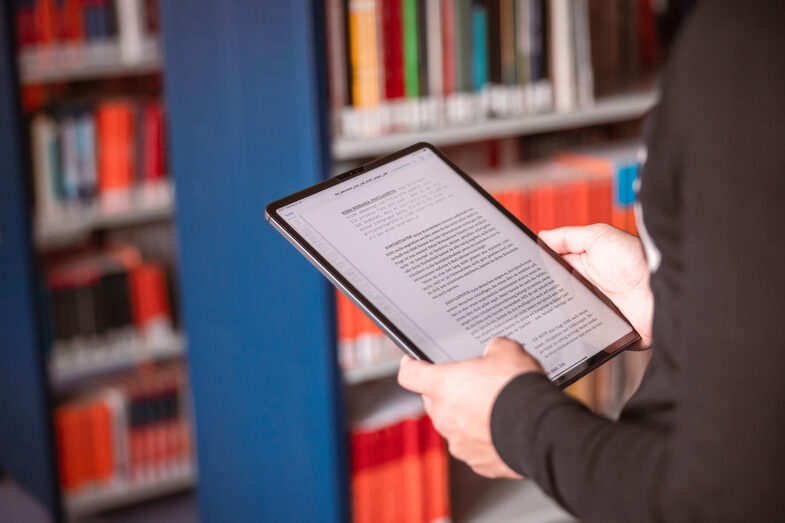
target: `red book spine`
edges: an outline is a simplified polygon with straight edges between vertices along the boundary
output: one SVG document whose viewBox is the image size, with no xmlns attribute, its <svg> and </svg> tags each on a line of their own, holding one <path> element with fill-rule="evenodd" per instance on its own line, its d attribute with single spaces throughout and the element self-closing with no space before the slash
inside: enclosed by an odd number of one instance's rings
<svg viewBox="0 0 785 523">
<path fill-rule="evenodd" d="M 145 105 L 144 114 L 144 149 L 145 153 L 144 164 L 144 179 L 147 181 L 153 181 L 161 179 L 165 173 L 164 150 L 164 122 L 163 109 L 160 102 L 151 102 Z"/>
<path fill-rule="evenodd" d="M 380 468 L 381 487 L 380 492 L 381 523 L 400 523 L 402 516 L 402 484 L 404 480 L 402 466 L 402 425 L 398 423 L 381 429 L 382 449 L 382 461 Z"/>
<path fill-rule="evenodd" d="M 60 8 L 60 14 L 61 36 L 64 40 L 72 42 L 81 42 L 84 38 L 85 32 L 84 28 L 83 5 L 82 0 L 64 0 Z"/>
<path fill-rule="evenodd" d="M 37 0 L 35 10 L 36 27 L 37 31 L 36 38 L 37 43 L 49 45 L 54 44 L 58 37 L 57 8 L 54 0 Z"/>
<path fill-rule="evenodd" d="M 422 458 L 423 450 L 420 435 L 419 419 L 410 418 L 401 421 L 402 457 L 402 497 L 401 501 L 402 509 L 402 523 L 421 523 L 424 519 L 425 514 L 424 499 L 424 476 Z"/>
<path fill-rule="evenodd" d="M 375 523 L 373 502 L 374 502 L 375 475 L 377 466 L 374 450 L 374 433 L 364 432 L 356 432 L 351 435 L 352 471 L 352 499 L 353 519 L 354 523 Z"/>
<path fill-rule="evenodd" d="M 443 90 L 445 96 L 456 92 L 456 75 L 455 52 L 455 1 L 445 0 L 441 2 L 442 16 L 442 58 L 443 80 Z"/>
<path fill-rule="evenodd" d="M 387 99 L 395 99 L 404 97 L 404 72 L 401 0 L 384 0 L 382 8 L 382 36 L 384 52 L 385 95 Z"/>
<path fill-rule="evenodd" d="M 421 421 L 421 433 L 423 454 L 425 509 L 425 516 L 424 521 L 429 522 L 448 519 L 450 515 L 448 471 L 448 459 L 444 441 L 433 426 L 430 418 L 424 415 Z"/>
</svg>

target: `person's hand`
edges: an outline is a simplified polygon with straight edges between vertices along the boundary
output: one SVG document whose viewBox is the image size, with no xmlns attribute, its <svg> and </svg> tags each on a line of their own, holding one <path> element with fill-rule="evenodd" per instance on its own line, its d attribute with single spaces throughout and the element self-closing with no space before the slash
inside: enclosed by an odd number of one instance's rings
<svg viewBox="0 0 785 523">
<path fill-rule="evenodd" d="M 653 297 L 649 284 L 649 271 L 640 239 L 605 223 L 579 227 L 564 227 L 540 232 L 539 236 L 548 246 L 561 255 L 575 268 L 606 295 L 629 320 L 641 336 L 641 348 L 648 348 L 651 344 L 653 305 Z"/>
<path fill-rule="evenodd" d="M 505 385 L 515 377 L 526 372 L 544 372 L 539 363 L 516 342 L 505 338 L 495 338 L 486 346 L 483 357 L 452 363 L 433 364 L 413 359 L 407 356 L 402 357 L 397 380 L 402 387 L 422 395 L 425 409 L 436 429 L 447 441 L 449 450 L 452 455 L 468 464 L 476 473 L 490 477 L 522 478 L 502 461 L 492 443 L 490 425 L 491 411 L 496 398 Z"/>
</svg>

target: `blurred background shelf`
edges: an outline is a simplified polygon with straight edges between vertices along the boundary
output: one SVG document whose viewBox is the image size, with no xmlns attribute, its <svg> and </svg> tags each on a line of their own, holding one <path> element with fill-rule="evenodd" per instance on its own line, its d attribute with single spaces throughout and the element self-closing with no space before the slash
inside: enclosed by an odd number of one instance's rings
<svg viewBox="0 0 785 523">
<path fill-rule="evenodd" d="M 555 502 L 546 496 L 533 481 L 524 481 L 504 479 L 487 479 L 474 474 L 464 463 L 451 459 L 451 497 L 453 509 L 453 522 L 458 523 L 573 523 L 577 521 L 569 514 L 557 506 Z"/>
<path fill-rule="evenodd" d="M 196 485 L 197 475 L 193 463 L 185 462 L 162 472 L 156 478 L 148 478 L 132 484 L 119 482 L 107 487 L 93 488 L 77 494 L 67 494 L 64 500 L 66 511 L 71 518 L 78 518 L 102 511 L 121 507 L 191 488 Z"/>
<path fill-rule="evenodd" d="M 367 365 L 362 365 L 349 369 L 343 371 L 344 381 L 348 384 L 356 384 L 390 376 L 396 375 L 399 366 L 400 358 L 394 358 L 392 359 L 383 361 Z"/>
<path fill-rule="evenodd" d="M 151 38 L 145 40 L 133 55 L 129 56 L 117 41 L 109 41 L 85 44 L 40 46 L 23 49 L 19 54 L 20 82 L 25 85 L 84 80 L 155 73 L 161 69 L 162 59 L 158 41 Z"/>
<path fill-rule="evenodd" d="M 132 188 L 126 197 L 110 208 L 97 202 L 78 204 L 49 216 L 36 216 L 34 225 L 35 245 L 41 249 L 50 249 L 72 244 L 81 240 L 94 230 L 133 225 L 168 219 L 173 215 L 174 207 L 173 185 L 168 180 L 149 187 Z"/>
<path fill-rule="evenodd" d="M 49 372 L 52 389 L 56 394 L 60 394 L 91 381 L 128 370 L 143 364 L 183 356 L 186 351 L 186 343 L 183 334 L 175 333 L 161 340 L 151 343 L 144 342 L 138 336 L 132 335 L 118 339 L 95 350 L 85 349 L 68 352 L 55 349 L 49 360 Z"/>
<path fill-rule="evenodd" d="M 490 119 L 468 125 L 392 134 L 372 138 L 351 140 L 338 137 L 332 143 L 332 153 L 335 161 L 345 161 L 381 155 L 397 150 L 418 142 L 428 142 L 438 146 L 443 146 L 524 135 L 636 119 L 642 116 L 653 107 L 657 99 L 656 91 L 646 91 L 610 96 L 599 99 L 591 106 L 563 113 L 555 112 L 528 115 L 520 118 L 500 119 Z"/>
</svg>

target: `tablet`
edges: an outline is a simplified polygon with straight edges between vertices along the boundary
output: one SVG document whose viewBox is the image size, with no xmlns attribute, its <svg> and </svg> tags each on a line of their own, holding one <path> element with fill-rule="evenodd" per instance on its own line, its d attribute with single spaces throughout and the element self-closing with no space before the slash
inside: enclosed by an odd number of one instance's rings
<svg viewBox="0 0 785 523">
<path fill-rule="evenodd" d="M 422 142 L 267 205 L 266 219 L 336 286 L 360 308 L 405 352 L 416 358 L 439 363 L 478 357 L 491 339 L 500 335 L 517 341 L 540 362 L 550 379 L 559 386 L 566 386 L 641 339 L 613 303 L 432 145 Z"/>
</svg>

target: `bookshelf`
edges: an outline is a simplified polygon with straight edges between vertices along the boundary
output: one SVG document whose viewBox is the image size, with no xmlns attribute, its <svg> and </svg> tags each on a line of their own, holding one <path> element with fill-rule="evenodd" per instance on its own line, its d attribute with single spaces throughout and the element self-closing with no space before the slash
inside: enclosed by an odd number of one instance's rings
<svg viewBox="0 0 785 523">
<path fill-rule="evenodd" d="M 347 384 L 352 385 L 391 376 L 397 373 L 399 365 L 400 358 L 396 358 L 367 365 L 362 365 L 342 371 L 344 380 Z"/>
<path fill-rule="evenodd" d="M 543 493 L 533 481 L 501 480 L 490 480 L 476 476 L 465 464 L 451 459 L 453 519 L 457 523 L 573 523 L 577 521 Z M 465 494 L 472 493 L 471 497 Z"/>
<path fill-rule="evenodd" d="M 121 204 L 108 208 L 97 202 L 81 203 L 68 207 L 52 216 L 37 216 L 34 222 L 34 231 L 35 243 L 38 248 L 46 250 L 69 245 L 82 240 L 94 230 L 131 226 L 170 219 L 174 212 L 173 185 L 169 180 L 150 186 L 132 188 Z"/>
<path fill-rule="evenodd" d="M 120 373 L 148 363 L 185 356 L 186 344 L 183 334 L 175 333 L 162 340 L 147 342 L 132 334 L 110 342 L 103 342 L 93 347 L 88 347 L 62 354 L 57 351 L 50 358 L 48 364 L 50 384 L 55 394 L 61 394 L 110 375 Z"/>
<path fill-rule="evenodd" d="M 157 39 L 146 38 L 141 42 L 139 55 L 131 59 L 125 58 L 119 43 L 114 41 L 69 45 L 38 46 L 21 50 L 19 57 L 20 82 L 24 85 L 31 85 L 70 81 L 81 81 L 106 78 L 156 73 L 162 68 L 161 54 Z"/>
<path fill-rule="evenodd" d="M 172 306 L 167 270 L 176 262 L 164 227 L 146 227 L 172 218 L 174 211 L 174 190 L 165 170 L 165 129 L 157 79 L 124 79 L 138 75 L 155 75 L 161 71 L 162 57 L 156 30 L 156 3 L 139 0 L 113 0 L 92 4 L 52 2 L 3 2 L 0 21 L 3 120 L 0 131 L 3 138 L 1 192 L 5 196 L 0 230 L 3 294 L 2 317 L 4 356 L 0 370 L 4 397 L 19 398 L 0 408 L 0 425 L 13 428 L 2 432 L 1 466 L 43 503 L 55 521 L 69 520 L 195 486 L 196 479 L 189 415 L 192 409 L 182 371 L 186 347 L 184 333 L 172 331 Z M 159 449 L 139 462 L 140 449 L 117 449 L 146 427 L 167 428 L 166 437 L 146 442 L 144 453 Z M 62 267 L 96 273 L 82 280 L 50 280 Z M 157 387 L 155 395 L 145 397 L 139 385 Z M 110 170 L 115 177 L 109 186 L 98 186 Z M 69 306 L 74 314 L 54 317 L 62 312 Z M 21 115 L 22 99 L 29 114 Z M 37 133 L 46 129 L 46 143 Z M 91 438 L 89 446 L 74 444 Z M 91 237 L 93 230 L 109 233 Z"/>
<path fill-rule="evenodd" d="M 188 461 L 181 464 L 164 473 L 154 477 L 140 479 L 135 483 L 116 482 L 106 487 L 95 488 L 79 494 L 67 497 L 65 501 L 65 508 L 71 518 L 76 519 L 110 509 L 126 506 L 156 497 L 162 496 L 193 488 L 197 481 L 197 473 L 192 463 Z"/>
<path fill-rule="evenodd" d="M 656 104 L 657 94 L 652 91 L 643 91 L 610 96 L 599 99 L 589 106 L 565 112 L 550 112 L 528 115 L 516 118 L 490 119 L 467 125 L 454 127 L 385 135 L 377 137 L 357 140 L 339 138 L 333 141 L 332 152 L 334 161 L 345 161 L 382 155 L 421 141 L 440 146 L 452 145 L 470 142 L 504 138 L 636 119 L 641 117 Z"/>
</svg>

